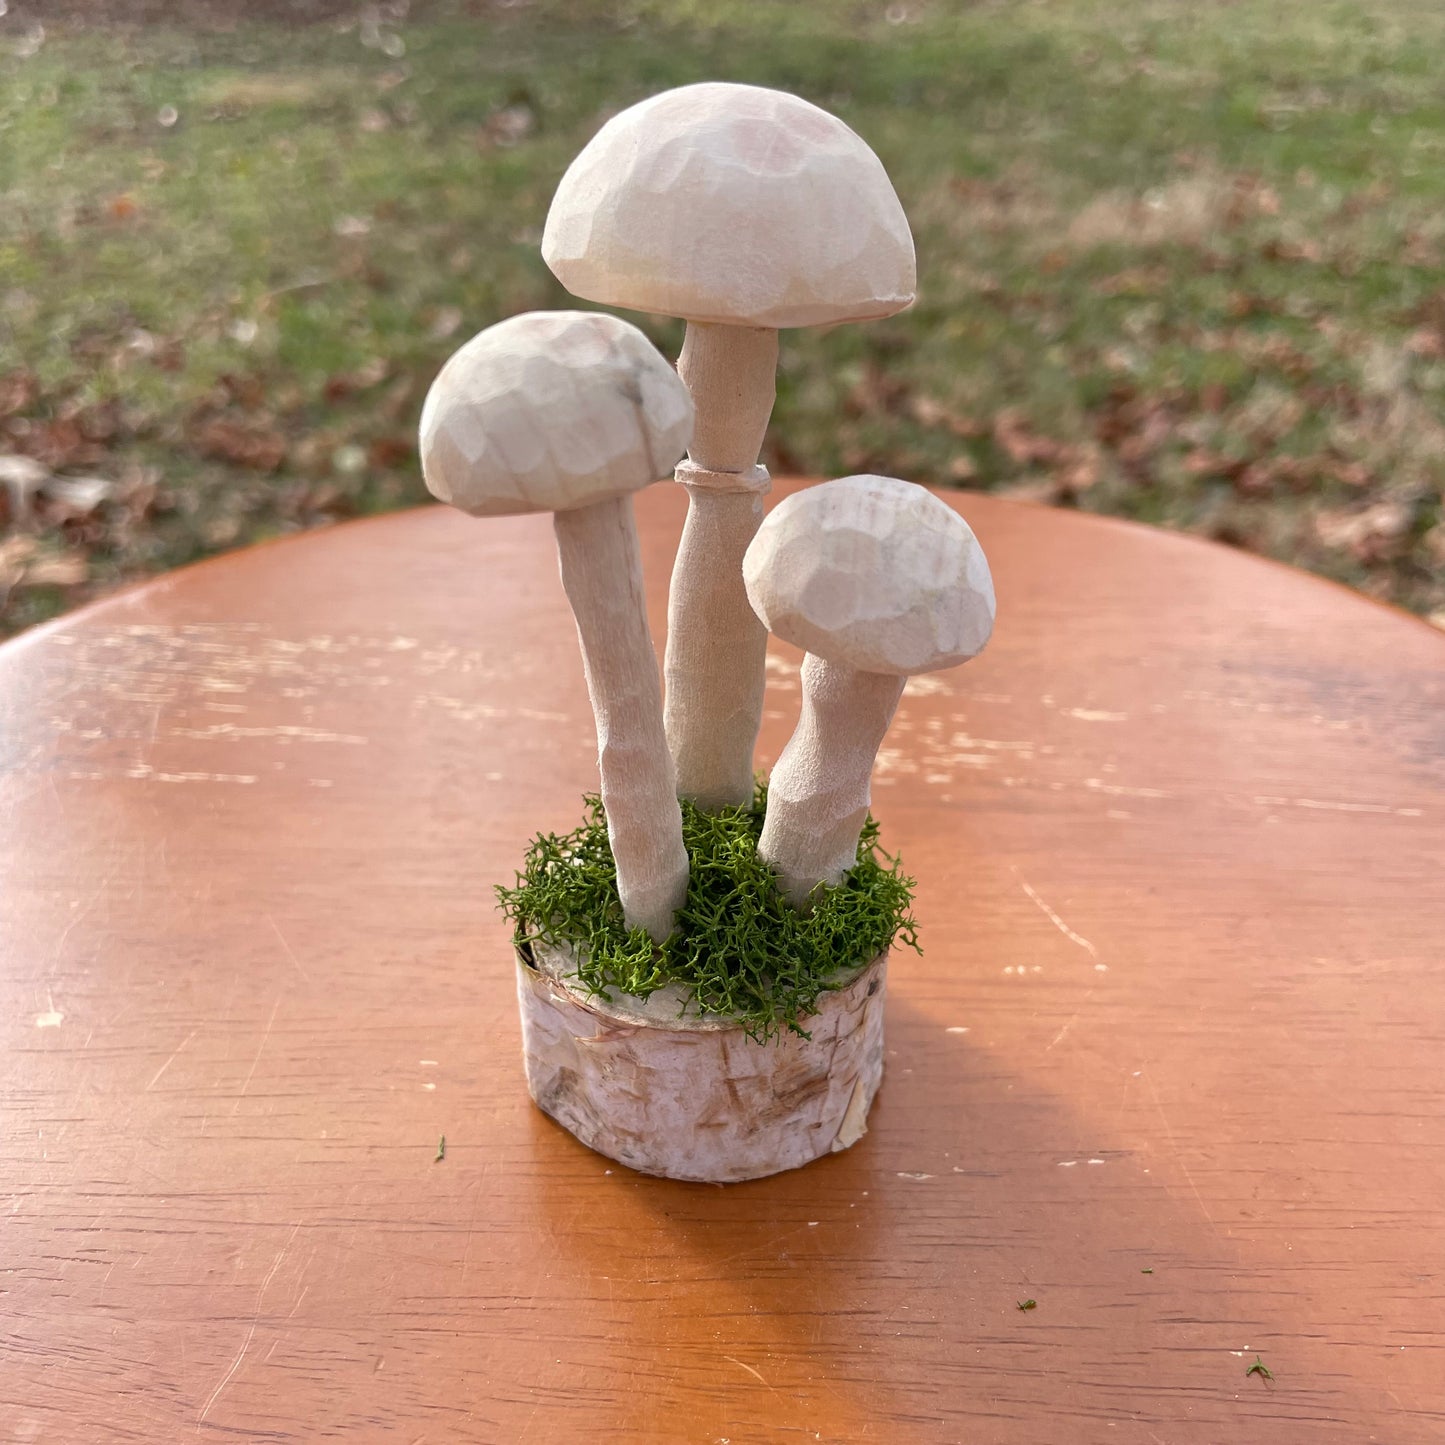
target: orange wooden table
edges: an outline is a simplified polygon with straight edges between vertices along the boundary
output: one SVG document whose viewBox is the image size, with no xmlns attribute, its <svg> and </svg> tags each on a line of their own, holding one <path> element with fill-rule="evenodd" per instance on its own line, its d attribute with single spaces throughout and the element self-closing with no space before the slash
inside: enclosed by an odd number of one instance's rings
<svg viewBox="0 0 1445 1445">
<path fill-rule="evenodd" d="M 889 1071 L 865 1141 L 802 1172 L 728 1189 L 648 1180 L 587 1151 L 529 1105 L 520 1072 L 511 961 L 490 885 L 509 878 L 531 831 L 571 826 L 595 777 L 592 726 L 546 517 L 480 525 L 435 509 L 352 525 L 182 571 L 0 649 L 0 1439 L 26 1441 L 733 1442 L 1169 1442 L 1441 1442 L 1445 1419 L 1445 637 L 1330 585 L 1194 540 L 971 496 L 958 499 L 994 561 L 1000 626 L 981 660 L 912 685 L 879 764 L 875 811 L 917 876 L 925 955 L 896 954 L 889 996 Z M 639 508 L 658 638 L 682 498 L 658 486 Z M 762 754 L 775 757 L 798 707 L 795 656 L 778 652 Z"/>
</svg>

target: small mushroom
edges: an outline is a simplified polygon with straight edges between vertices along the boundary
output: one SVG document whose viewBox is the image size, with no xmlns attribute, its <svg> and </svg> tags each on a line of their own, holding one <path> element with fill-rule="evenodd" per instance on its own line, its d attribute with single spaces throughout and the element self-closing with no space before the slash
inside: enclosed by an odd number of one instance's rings
<svg viewBox="0 0 1445 1445">
<path fill-rule="evenodd" d="M 979 653 L 990 638 L 995 612 L 994 590 L 986 559 L 971 529 L 953 509 L 919 485 L 863 474 L 827 483 L 791 495 L 769 514 L 745 555 L 744 574 L 749 600 L 768 630 L 807 651 L 801 670 L 803 701 L 799 723 L 772 773 L 759 853 L 774 868 L 787 899 L 801 909 L 819 884 L 836 886 L 856 862 L 860 835 L 869 808 L 872 766 L 909 676 L 957 665 Z"/>
<path fill-rule="evenodd" d="M 666 659 L 666 726 L 682 795 L 709 809 L 748 803 L 753 791 L 753 751 L 761 717 L 766 635 L 748 605 L 741 578 L 742 556 L 758 527 L 770 478 L 756 462 L 774 401 L 779 329 L 885 317 L 910 305 L 915 291 L 915 251 L 906 217 L 882 164 L 863 140 L 834 116 L 792 95 L 746 85 L 707 82 L 671 90 L 635 105 L 609 120 L 571 164 L 554 197 L 541 243 L 545 261 L 570 292 L 596 302 L 684 318 L 689 323 L 678 367 L 696 402 L 697 423 L 688 458 L 676 475 L 689 491 L 688 515 L 673 571 Z"/>
<path fill-rule="evenodd" d="M 672 765 L 664 736 L 657 662 L 646 616 L 631 493 L 666 476 L 686 447 L 692 424 L 692 401 L 672 368 L 637 328 L 604 313 L 554 312 L 518 315 L 482 331 L 450 357 L 427 394 L 420 425 L 420 449 L 426 484 L 435 496 L 477 517 L 553 511 L 562 583 L 575 616 L 598 735 L 601 788 L 626 924 L 644 928 L 659 943 L 668 936 L 685 894 L 689 870 Z"/>
</svg>

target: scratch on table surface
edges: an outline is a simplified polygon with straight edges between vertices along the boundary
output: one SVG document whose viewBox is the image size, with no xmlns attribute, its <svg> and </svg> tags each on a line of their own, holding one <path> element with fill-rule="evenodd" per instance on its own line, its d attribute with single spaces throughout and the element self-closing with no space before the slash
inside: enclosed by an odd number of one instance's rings
<svg viewBox="0 0 1445 1445">
<path fill-rule="evenodd" d="M 460 722 L 499 721 L 517 718 L 535 722 L 564 723 L 571 721 L 569 714 L 526 707 L 511 707 L 476 701 L 468 701 L 440 694 L 418 693 L 413 699 L 413 706 L 420 707 L 434 706 L 440 709 L 453 719 Z"/>
<path fill-rule="evenodd" d="M 63 1022 L 64 1014 L 55 1009 L 52 991 L 47 988 L 47 1011 L 36 1015 L 35 1026 L 39 1028 L 59 1027 Z"/>
<path fill-rule="evenodd" d="M 300 741 L 362 745 L 369 741 L 364 736 L 299 725 L 243 726 L 226 723 L 217 723 L 201 728 L 172 728 L 170 736 L 204 739 L 272 738 L 283 742 Z"/>
<path fill-rule="evenodd" d="M 795 1237 L 805 1233 L 807 1228 L 805 1224 L 786 1229 L 779 1234 L 759 1244 L 752 1244 L 713 1259 L 711 1263 L 714 1269 L 755 1254 L 774 1251 Z M 681 1277 L 679 1271 L 669 1275 L 659 1274 L 651 1275 L 637 1282 L 650 1287 L 673 1284 Z M 715 1188 L 726 1189 L 726 1185 L 718 1184 Z"/>
<path fill-rule="evenodd" d="M 1171 1154 L 1185 1178 L 1203 1215 L 1217 1236 L 1224 1237 L 1209 1210 L 1188 1166 L 1179 1151 L 1172 1126 L 1163 1107 L 1146 1066 L 1138 1071 L 1150 1093 L 1157 1112 L 1164 1127 Z"/>
<path fill-rule="evenodd" d="M 1135 787 L 1108 783 L 1096 778 L 1084 779 L 1083 787 L 1112 796 L 1163 799 L 1169 799 L 1174 795 L 1164 790 L 1145 787 Z"/>
<path fill-rule="evenodd" d="M 1106 972 L 1108 966 L 1100 960 L 1097 948 L 1092 942 L 1072 929 L 1062 918 L 1014 868 L 1014 873 L 1026 895 L 1067 938 L 1086 951 L 1093 960 L 1095 972 Z M 1093 996 L 1096 986 L 1092 983 L 1080 1002 L 1079 1006 L 1063 1024 L 1053 1038 L 1045 1047 L 1044 1052 L 1049 1052 L 1064 1040 Z"/>
<path fill-rule="evenodd" d="M 147 764 L 141 763 L 125 770 L 123 776 L 130 779 L 155 781 L 171 783 L 202 782 L 216 782 L 240 784 L 254 784 L 259 780 L 258 775 L 233 774 L 195 771 L 176 773 L 159 771 Z"/>
<path fill-rule="evenodd" d="M 937 673 L 916 675 L 907 679 L 904 688 L 904 696 L 948 696 L 951 690 L 947 681 Z"/>
<path fill-rule="evenodd" d="M 143 1091 L 149 1093 L 164 1074 L 194 1038 L 199 1030 L 195 1029 L 189 1034 L 157 1071 Z"/>
<path fill-rule="evenodd" d="M 205 1419 L 224 1389 L 236 1373 L 243 1361 L 258 1326 L 258 1318 L 253 1318 L 239 1352 L 206 1401 L 197 1418 L 197 1431 Z"/>
<path fill-rule="evenodd" d="M 229 1367 L 208 1397 L 197 1418 L 197 1432 L 224 1390 L 241 1366 L 258 1327 L 265 1292 L 275 1275 L 296 1237 L 301 1225 L 299 1220 L 273 1262 L 258 1291 L 253 1317 L 239 1351 Z"/>
<path fill-rule="evenodd" d="M 1254 802 L 1259 805 L 1277 807 L 1286 806 L 1315 810 L 1408 817 L 1419 817 L 1423 815 L 1423 809 L 1408 807 L 1399 807 L 1387 804 L 1320 800 L 1305 798 L 1290 798 L 1265 795 L 1254 797 Z"/>
<path fill-rule="evenodd" d="M 1061 933 L 1088 953 L 1095 962 L 1096 969 L 1104 972 L 1108 966 L 1101 963 L 1098 951 L 1094 944 L 1071 928 L 1063 919 L 1036 891 L 1019 873 L 1017 869 L 1012 869 L 1025 893 Z"/>
<path fill-rule="evenodd" d="M 302 965 L 294 950 L 280 929 L 273 916 L 269 914 L 263 915 L 272 928 L 295 969 L 306 982 L 310 982 L 310 976 Z"/>
<path fill-rule="evenodd" d="M 114 876 L 112 871 L 95 891 L 83 907 L 69 920 L 56 941 L 52 953 L 52 962 L 58 962 L 65 945 L 71 934 L 88 915 L 104 895 Z M 51 1006 L 53 1011 L 53 1000 Z"/>
<path fill-rule="evenodd" d="M 1128 715 L 1122 712 L 1118 712 L 1083 708 L 1069 708 L 1063 710 L 1063 715 L 1078 720 L 1090 722 L 1122 722 L 1127 721 Z"/>
<path fill-rule="evenodd" d="M 751 1375 L 768 1388 L 774 1389 L 769 1383 L 755 1368 L 732 1356 L 723 1355 L 722 1358 L 736 1365 Z"/>
<path fill-rule="evenodd" d="M 484 1206 L 483 1196 L 486 1191 L 486 1178 L 482 1176 L 472 1193 L 470 1214 L 467 1226 L 467 1234 L 460 1276 L 460 1287 L 465 1288 L 472 1247 L 477 1228 L 478 1213 Z"/>
<path fill-rule="evenodd" d="M 957 752 L 973 754 L 981 750 L 995 752 L 1005 752 L 1022 754 L 1024 760 L 1030 760 L 1039 746 L 1031 740 L 985 738 L 973 736 L 965 730 L 955 730 L 948 739 L 948 745 Z"/>
<path fill-rule="evenodd" d="M 274 1025 L 281 1001 L 280 995 L 278 996 L 250 1067 L 232 1111 L 233 1117 L 238 1113 Z"/>
<path fill-rule="evenodd" d="M 60 962 L 64 947 L 71 934 L 90 913 L 105 893 L 114 876 L 113 870 L 102 882 L 82 908 L 78 906 L 78 899 L 71 904 L 78 910 L 61 932 L 52 950 L 51 963 L 52 968 Z M 37 1028 L 60 1027 L 65 1014 L 55 1008 L 52 987 L 47 983 L 47 1010 L 36 1015 L 35 1024 Z"/>
</svg>

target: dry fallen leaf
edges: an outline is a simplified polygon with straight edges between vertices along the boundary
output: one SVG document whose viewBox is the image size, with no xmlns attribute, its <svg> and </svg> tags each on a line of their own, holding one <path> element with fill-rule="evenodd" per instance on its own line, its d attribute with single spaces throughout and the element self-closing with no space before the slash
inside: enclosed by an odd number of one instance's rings
<svg viewBox="0 0 1445 1445">
<path fill-rule="evenodd" d="M 1051 462 L 1057 459 L 1061 450 L 1060 444 L 1052 438 L 1031 431 L 1021 412 L 1009 409 L 1000 412 L 994 417 L 993 433 L 995 441 L 1015 465 L 1023 466 Z"/>
<path fill-rule="evenodd" d="M 536 127 L 536 116 L 531 106 L 522 101 L 499 108 L 490 115 L 481 132 L 480 143 L 483 147 L 507 148 L 515 145 L 532 134 Z"/>
<path fill-rule="evenodd" d="M 372 440 L 368 448 L 368 463 L 375 470 L 388 470 L 409 464 L 415 453 L 415 444 L 409 436 L 382 436 Z"/>
<path fill-rule="evenodd" d="M 34 555 L 38 547 L 36 538 L 26 535 L 14 535 L 0 541 L 0 594 L 9 591 L 24 574 L 26 565 Z"/>
<path fill-rule="evenodd" d="M 1318 513 L 1313 521 L 1317 537 L 1328 548 L 1348 552 L 1361 561 L 1377 560 L 1409 532 L 1414 522 L 1414 508 L 1397 499 L 1385 499 L 1360 510 L 1329 510 Z"/>
<path fill-rule="evenodd" d="M 1059 489 L 1056 482 L 1049 478 L 1035 478 L 1007 484 L 993 489 L 993 494 L 1010 500 L 1039 504 L 1053 504 L 1059 499 Z"/>
<path fill-rule="evenodd" d="M 89 579 L 89 567 L 88 560 L 84 553 L 73 552 L 36 557 L 27 564 L 19 581 L 19 586 L 72 586 L 81 584 Z"/>
<path fill-rule="evenodd" d="M 323 394 L 327 402 L 334 404 L 357 392 L 367 390 L 386 380 L 390 373 L 390 364 L 386 358 L 377 356 L 352 372 L 334 374 L 328 378 L 323 387 Z"/>
<path fill-rule="evenodd" d="M 39 381 L 32 372 L 17 370 L 0 377 L 0 419 L 31 409 L 38 399 L 40 392 Z"/>
<path fill-rule="evenodd" d="M 455 333 L 462 323 L 463 317 L 461 310 L 454 306 L 442 306 L 435 311 L 428 329 L 428 338 L 439 341 L 446 339 Z"/>
<path fill-rule="evenodd" d="M 959 438 L 974 439 L 983 436 L 988 429 L 976 420 L 953 411 L 937 399 L 925 394 L 916 394 L 910 398 L 909 409 L 914 419 L 921 426 L 931 429 L 942 429 Z"/>
<path fill-rule="evenodd" d="M 276 471 L 284 461 L 287 450 L 286 441 L 279 433 L 259 427 L 250 427 L 218 419 L 207 422 L 198 429 L 195 439 L 197 447 L 203 455 L 258 471 Z"/>
</svg>

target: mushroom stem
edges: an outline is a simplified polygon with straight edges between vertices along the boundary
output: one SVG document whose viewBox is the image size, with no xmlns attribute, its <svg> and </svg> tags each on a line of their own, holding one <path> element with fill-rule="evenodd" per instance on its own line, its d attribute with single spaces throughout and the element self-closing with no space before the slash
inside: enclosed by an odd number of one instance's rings
<svg viewBox="0 0 1445 1445">
<path fill-rule="evenodd" d="M 588 689 L 596 720 L 602 796 L 626 926 L 643 927 L 656 942 L 667 939 L 686 892 L 690 864 L 684 846 L 672 762 L 665 743 L 656 658 L 646 616 L 640 553 L 630 496 L 556 513 L 554 520 L 561 578 L 576 620 Z"/>
<path fill-rule="evenodd" d="M 768 474 L 755 464 L 774 403 L 778 345 L 777 330 L 689 322 L 677 369 L 695 401 L 696 420 L 688 459 L 677 471 L 689 494 L 689 508 L 672 575 L 666 660 L 666 735 L 675 762 L 678 792 L 707 810 L 749 804 L 753 790 L 753 751 L 762 716 L 766 630 L 749 605 L 742 577 L 742 558 L 761 521 Z"/>
<path fill-rule="evenodd" d="M 799 722 L 771 775 L 765 821 L 758 854 L 776 871 L 783 893 L 796 908 L 805 908 L 813 889 L 821 883 L 835 887 L 856 863 L 860 834 L 870 806 L 870 780 L 875 758 L 900 700 L 906 678 L 863 671 L 809 653 L 801 668 L 803 702 Z"/>
<path fill-rule="evenodd" d="M 746 473 L 756 463 L 775 401 L 779 341 L 776 329 L 734 325 L 688 322 L 678 364 L 679 374 L 694 399 L 695 421 L 688 455 L 697 465 L 711 471 Z"/>
</svg>

